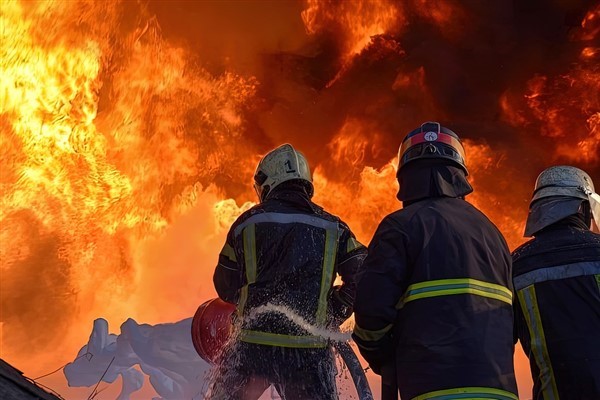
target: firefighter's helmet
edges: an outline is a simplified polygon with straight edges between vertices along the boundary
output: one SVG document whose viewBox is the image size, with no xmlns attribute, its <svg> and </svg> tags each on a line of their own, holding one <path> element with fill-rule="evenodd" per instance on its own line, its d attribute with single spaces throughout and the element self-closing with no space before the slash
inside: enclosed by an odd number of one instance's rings
<svg viewBox="0 0 600 400">
<path fill-rule="evenodd" d="M 591 177 L 583 170 L 570 166 L 553 166 L 543 171 L 536 180 L 525 230 L 525 236 L 531 236 L 543 229 L 571 215 L 581 212 L 583 203 L 589 200 L 590 208 L 584 203 L 588 216 L 591 207 L 592 216 L 596 221 L 600 216 L 600 206 Z"/>
<path fill-rule="evenodd" d="M 272 191 L 276 187 L 284 182 L 292 180 L 299 180 L 306 185 L 308 195 L 312 197 L 314 191 L 311 174 L 307 160 L 302 153 L 296 150 L 289 144 L 283 144 L 265 155 L 260 161 L 254 175 L 254 187 L 260 200 L 264 201 Z"/>
<path fill-rule="evenodd" d="M 399 163 L 398 171 L 408 163 L 420 159 L 433 159 L 437 158 L 446 159 L 451 161 L 462 169 L 468 176 L 468 172 L 465 163 L 465 150 L 457 134 L 437 122 L 425 122 L 419 127 L 410 132 L 404 139 L 400 147 L 398 155 Z"/>
<path fill-rule="evenodd" d="M 542 198 L 554 196 L 562 196 L 579 198 L 587 200 L 586 188 L 594 193 L 594 186 L 591 177 L 584 171 L 575 167 L 569 166 L 553 166 L 543 171 L 537 178 L 535 185 L 534 193 L 531 201 L 532 203 Z"/>
</svg>

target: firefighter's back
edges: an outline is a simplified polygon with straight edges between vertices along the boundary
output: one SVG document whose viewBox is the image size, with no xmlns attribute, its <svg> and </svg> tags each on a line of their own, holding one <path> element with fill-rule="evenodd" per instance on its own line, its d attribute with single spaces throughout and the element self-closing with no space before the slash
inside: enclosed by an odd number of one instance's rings
<svg viewBox="0 0 600 400">
<path fill-rule="evenodd" d="M 268 332 L 285 335 L 305 335 L 309 333 L 299 323 L 291 321 L 290 316 L 298 315 L 309 324 L 323 324 L 322 319 L 326 310 L 319 307 L 321 295 L 327 295 L 331 285 L 335 258 L 341 229 L 344 225 L 337 218 L 315 206 L 302 201 L 292 194 L 285 193 L 281 196 L 276 195 L 257 206 L 244 216 L 234 228 L 240 239 L 238 246 L 243 250 L 246 263 L 246 269 L 255 268 L 254 279 L 247 289 L 247 298 L 243 313 L 251 318 L 245 318 L 243 329 Z"/>
<path fill-rule="evenodd" d="M 495 226 L 480 211 L 462 199 L 441 197 L 420 201 L 390 216 L 408 236 L 408 263 L 411 267 L 409 271 L 408 285 L 398 306 L 400 310 L 394 332 L 397 342 L 397 366 L 399 386 L 413 395 L 455 388 L 486 388 L 489 392 L 498 389 L 516 393 L 513 365 L 513 327 L 511 269 L 510 254 L 504 239 Z"/>
<path fill-rule="evenodd" d="M 529 356 L 534 382 L 534 398 L 550 397 L 564 399 L 600 399 L 600 235 L 593 233 L 586 226 L 578 227 L 576 218 L 571 217 L 571 224 L 568 219 L 536 234 L 536 238 L 522 246 L 514 252 L 514 286 L 519 299 L 516 314 L 518 334 L 524 349 Z"/>
</svg>

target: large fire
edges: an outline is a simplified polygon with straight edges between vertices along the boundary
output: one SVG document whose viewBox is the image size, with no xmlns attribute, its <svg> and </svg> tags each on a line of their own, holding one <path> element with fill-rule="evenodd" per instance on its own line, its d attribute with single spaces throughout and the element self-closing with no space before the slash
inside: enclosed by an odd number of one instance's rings
<svg viewBox="0 0 600 400">
<path fill-rule="evenodd" d="M 129 317 L 151 324 L 190 317 L 199 303 L 215 295 L 210 277 L 226 232 L 232 221 L 256 199 L 251 187 L 251 175 L 260 156 L 276 145 L 289 141 L 305 152 L 314 170 L 316 202 L 343 218 L 366 244 L 383 216 L 400 206 L 396 199 L 395 154 L 404 134 L 425 120 L 440 120 L 464 136 L 474 193 L 469 198 L 497 224 L 513 249 L 520 243 L 534 177 L 548 164 L 567 163 L 586 169 L 600 186 L 600 5 L 591 5 L 577 10 L 553 8 L 578 19 L 553 48 L 540 45 L 546 26 L 529 25 L 516 9 L 512 20 L 508 4 L 495 6 L 505 19 L 494 20 L 474 2 L 412 0 L 403 3 L 387 1 L 225 2 L 165 2 L 29 1 L 8 0 L 0 2 L 0 186 L 1 356 L 31 376 L 38 376 L 70 361 L 88 335 L 92 319 L 102 316 L 115 327 Z M 518 361 L 522 391 L 529 390 L 525 363 Z M 54 378 L 55 390 L 67 390 L 60 378 Z"/>
</svg>

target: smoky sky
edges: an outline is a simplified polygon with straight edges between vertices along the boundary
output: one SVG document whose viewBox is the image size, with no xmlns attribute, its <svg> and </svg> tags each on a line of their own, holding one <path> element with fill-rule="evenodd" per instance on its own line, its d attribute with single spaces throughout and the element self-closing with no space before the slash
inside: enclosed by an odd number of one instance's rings
<svg viewBox="0 0 600 400">
<path fill-rule="evenodd" d="M 553 78 L 570 72 L 584 46 L 598 46 L 598 39 L 574 41 L 573 36 L 587 12 L 598 3 L 591 1 L 469 1 L 446 2 L 458 10 L 456 17 L 439 24 L 425 14 L 422 7 L 430 7 L 433 3 L 416 1 L 402 2 L 403 25 L 372 39 L 372 43 L 345 65 L 342 56 L 342 37 L 336 24 L 309 36 L 304 29 L 300 14 L 305 5 L 299 2 L 257 1 L 187 2 L 148 2 L 148 10 L 156 16 L 166 39 L 182 43 L 197 55 L 199 63 L 214 73 L 228 68 L 258 77 L 262 104 L 249 115 L 249 134 L 263 152 L 291 138 L 314 160 L 327 165 L 328 148 L 317 143 L 327 144 L 348 118 L 356 118 L 384 135 L 365 157 L 365 164 L 378 167 L 392 158 L 405 134 L 427 120 L 438 120 L 453 129 L 462 137 L 485 143 L 508 157 L 503 167 L 510 176 L 526 166 L 519 176 L 527 179 L 518 192 L 530 194 L 526 187 L 549 162 L 574 164 L 572 160 L 548 159 L 558 141 L 565 141 L 574 145 L 587 131 L 586 118 L 575 106 L 569 115 L 575 136 L 552 138 L 543 137 L 540 122 L 534 118 L 525 126 L 515 127 L 502 118 L 499 100 L 504 93 L 514 93 L 516 98 L 523 96 L 528 81 L 537 74 Z M 597 158 L 589 162 L 578 161 L 577 165 L 587 170 L 595 178 L 600 171 Z M 393 83 L 401 76 L 408 77 L 409 83 L 396 88 Z M 420 72 L 423 79 L 422 85 L 416 80 Z M 335 2 L 323 2 L 324 6 L 335 6 Z M 588 67 L 589 71 L 597 73 L 598 67 Z M 559 95 L 552 93 L 549 102 Z"/>
</svg>

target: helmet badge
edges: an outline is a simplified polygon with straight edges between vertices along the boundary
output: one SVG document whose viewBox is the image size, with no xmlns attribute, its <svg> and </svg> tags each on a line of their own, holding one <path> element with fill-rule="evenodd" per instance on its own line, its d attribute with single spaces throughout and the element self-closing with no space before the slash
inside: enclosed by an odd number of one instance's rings
<svg viewBox="0 0 600 400">
<path fill-rule="evenodd" d="M 292 167 L 292 164 L 290 160 L 288 158 L 284 164 L 286 168 L 285 171 L 287 173 L 294 173 L 298 172 Z"/>
<path fill-rule="evenodd" d="M 429 142 L 435 141 L 438 139 L 438 135 L 437 133 L 432 131 L 425 132 L 424 139 Z"/>
</svg>

